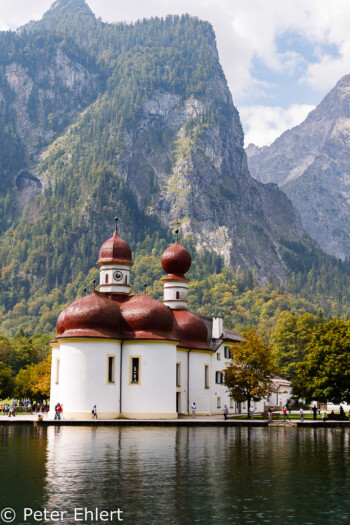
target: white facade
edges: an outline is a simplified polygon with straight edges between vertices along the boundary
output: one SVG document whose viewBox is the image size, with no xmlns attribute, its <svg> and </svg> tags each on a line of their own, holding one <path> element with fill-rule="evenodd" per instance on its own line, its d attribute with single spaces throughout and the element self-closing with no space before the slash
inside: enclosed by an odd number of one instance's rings
<svg viewBox="0 0 350 525">
<path fill-rule="evenodd" d="M 171 308 L 178 309 L 187 309 L 188 284 L 187 279 L 182 281 L 168 280 L 163 279 L 164 283 L 164 298 L 163 303 L 167 306 Z"/>
<path fill-rule="evenodd" d="M 119 263 L 117 264 L 106 264 L 100 267 L 100 291 L 107 293 L 130 294 L 130 266 Z"/>
</svg>

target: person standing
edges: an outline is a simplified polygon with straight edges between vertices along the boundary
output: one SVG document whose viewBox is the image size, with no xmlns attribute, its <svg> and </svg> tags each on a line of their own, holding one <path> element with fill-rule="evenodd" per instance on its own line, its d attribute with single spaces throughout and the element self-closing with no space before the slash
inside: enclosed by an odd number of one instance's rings
<svg viewBox="0 0 350 525">
<path fill-rule="evenodd" d="M 317 406 L 315 405 L 313 405 L 312 409 L 313 415 L 313 419 L 316 420 L 317 418 Z"/>
<path fill-rule="evenodd" d="M 197 403 L 193 402 L 191 407 L 192 413 L 192 418 L 194 419 L 196 416 L 196 404 Z"/>
<path fill-rule="evenodd" d="M 95 420 L 99 419 L 97 417 L 97 408 L 95 404 L 92 410 L 92 419 L 97 419 Z"/>
<path fill-rule="evenodd" d="M 249 409 L 250 419 L 253 420 L 255 409 L 255 408 L 252 404 Z"/>
<path fill-rule="evenodd" d="M 58 402 L 55 406 L 55 413 L 54 420 L 58 420 L 59 419 L 58 416 L 58 408 L 59 404 Z"/>
<path fill-rule="evenodd" d="M 227 420 L 228 416 L 229 410 L 227 406 L 228 405 L 224 405 L 224 409 L 223 412 L 224 416 L 224 420 Z"/>
<path fill-rule="evenodd" d="M 57 419 L 60 420 L 61 420 L 63 409 L 61 404 L 59 402 L 57 405 Z"/>
<path fill-rule="evenodd" d="M 286 418 L 287 418 L 289 422 L 290 420 L 290 419 L 288 415 L 287 408 L 285 405 L 282 410 L 284 418 L 284 422 L 286 422 Z"/>
<path fill-rule="evenodd" d="M 302 407 L 300 407 L 300 420 L 303 421 L 304 417 L 304 415 L 303 417 L 304 412 Z"/>
</svg>

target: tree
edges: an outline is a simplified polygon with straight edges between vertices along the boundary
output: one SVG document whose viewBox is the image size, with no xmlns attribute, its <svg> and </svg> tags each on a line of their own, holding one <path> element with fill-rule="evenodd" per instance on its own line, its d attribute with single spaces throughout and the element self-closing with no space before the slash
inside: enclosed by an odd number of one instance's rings
<svg viewBox="0 0 350 525">
<path fill-rule="evenodd" d="M 14 381 L 11 368 L 7 366 L 2 362 L 0 362 L 0 399 L 5 399 L 13 395 L 14 387 Z"/>
<path fill-rule="evenodd" d="M 49 399 L 50 395 L 51 362 L 51 355 L 49 355 L 43 362 L 33 365 L 28 366 L 17 374 L 15 381 L 15 388 L 16 394 L 19 398 L 26 397 L 39 401 Z"/>
<path fill-rule="evenodd" d="M 304 359 L 297 367 L 297 372 L 296 377 L 293 383 L 293 395 L 307 400 L 316 399 L 323 402 L 330 401 L 336 403 L 344 401 L 350 402 L 350 322 L 341 320 L 334 319 L 328 322 L 320 324 L 314 333 L 308 346 L 306 355 Z"/>
<path fill-rule="evenodd" d="M 245 339 L 244 342 L 235 344 L 233 348 L 233 356 L 234 362 L 227 367 L 224 371 L 224 383 L 228 390 L 232 398 L 239 402 L 248 401 L 248 415 L 252 400 L 257 401 L 268 395 L 273 391 L 272 378 L 276 372 L 271 349 L 261 338 L 255 331 L 255 329 L 252 329 L 242 334 Z"/>
<path fill-rule="evenodd" d="M 311 315 L 309 312 L 299 316 L 284 310 L 281 314 L 277 322 L 272 336 L 273 346 L 273 351 L 275 358 L 276 364 L 282 376 L 291 381 L 295 378 L 297 364 L 302 361 L 305 355 L 307 346 L 311 339 L 313 332 L 321 321 L 323 317 Z"/>
</svg>

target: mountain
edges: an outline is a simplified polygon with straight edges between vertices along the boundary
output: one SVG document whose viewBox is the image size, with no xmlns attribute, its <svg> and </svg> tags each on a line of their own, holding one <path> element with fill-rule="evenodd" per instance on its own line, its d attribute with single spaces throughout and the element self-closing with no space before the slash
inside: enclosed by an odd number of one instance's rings
<svg viewBox="0 0 350 525">
<path fill-rule="evenodd" d="M 250 146 L 247 150 L 250 173 L 259 181 L 277 183 L 290 199 L 301 217 L 302 223 L 306 230 L 326 252 L 342 259 L 350 257 L 350 97 L 350 75 L 345 75 L 302 124 L 284 133 L 269 147 L 258 148 Z"/>
<path fill-rule="evenodd" d="M 239 278 L 233 287 L 272 280 L 285 284 L 292 277 L 289 286 L 298 291 L 307 286 L 309 296 L 321 295 L 330 279 L 321 282 L 320 273 L 332 278 L 332 293 L 338 297 L 346 290 L 350 270 L 324 255 L 313 241 L 305 234 L 290 202 L 275 184 L 262 184 L 250 176 L 243 144 L 242 127 L 219 62 L 213 30 L 209 24 L 187 15 L 140 21 L 134 24 L 107 24 L 96 18 L 83 0 L 58 0 L 39 22 L 32 22 L 15 33 L 0 33 L 0 144 L 4 155 L 0 159 L 0 263 L 2 268 L 0 283 L 0 329 L 11 333 L 17 325 L 48 331 L 53 328 L 58 311 L 96 277 L 95 262 L 101 243 L 111 235 L 116 210 L 121 220 L 121 234 L 131 245 L 135 255 L 134 290 L 139 291 L 145 281 L 156 297 L 161 293 L 160 285 L 152 283 L 162 275 L 158 257 L 171 240 L 175 225 L 179 220 L 181 240 L 195 255 L 191 278 L 198 281 L 217 274 L 224 262 Z M 201 288 L 192 302 L 202 308 L 205 294 Z"/>
</svg>

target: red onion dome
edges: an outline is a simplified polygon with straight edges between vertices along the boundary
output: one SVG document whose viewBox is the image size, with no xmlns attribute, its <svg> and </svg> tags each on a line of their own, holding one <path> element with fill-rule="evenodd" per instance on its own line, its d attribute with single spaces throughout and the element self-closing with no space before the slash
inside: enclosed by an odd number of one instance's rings
<svg viewBox="0 0 350 525">
<path fill-rule="evenodd" d="M 175 275 L 180 277 L 184 277 L 184 274 L 190 269 L 191 263 L 191 256 L 187 249 L 182 246 L 177 242 L 164 251 L 161 261 L 163 269 L 169 274 Z"/>
<path fill-rule="evenodd" d="M 173 317 L 171 309 L 164 305 L 160 302 L 152 299 L 146 295 L 137 295 L 129 298 L 123 302 L 120 306 L 122 317 L 122 324 L 125 338 L 150 339 L 160 339 L 175 340 L 172 332 L 173 324 Z"/>
<path fill-rule="evenodd" d="M 131 250 L 127 242 L 120 238 L 116 231 L 113 236 L 109 240 L 105 241 L 100 250 L 99 254 L 99 258 L 97 264 L 101 266 L 107 263 L 120 263 L 125 264 L 131 266 L 133 263 Z"/>
<path fill-rule="evenodd" d="M 200 317 L 186 310 L 173 310 L 173 314 L 175 319 L 174 326 L 174 334 L 179 341 L 179 346 L 187 348 L 210 349 L 208 341 L 208 333 L 206 325 Z"/>
<path fill-rule="evenodd" d="M 121 317 L 119 305 L 115 302 L 108 299 L 101 293 L 94 291 L 92 294 L 78 299 L 62 311 L 57 321 L 57 338 L 85 337 L 121 339 L 120 321 Z"/>
</svg>

